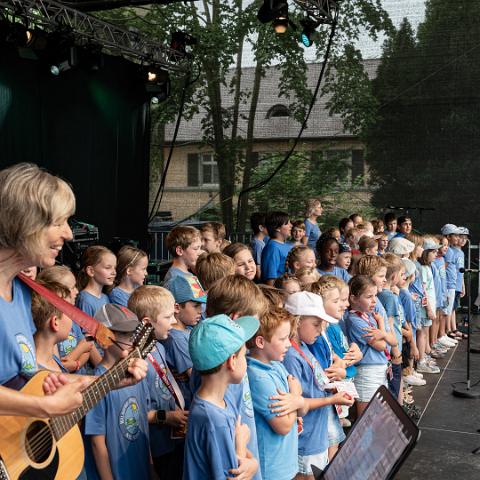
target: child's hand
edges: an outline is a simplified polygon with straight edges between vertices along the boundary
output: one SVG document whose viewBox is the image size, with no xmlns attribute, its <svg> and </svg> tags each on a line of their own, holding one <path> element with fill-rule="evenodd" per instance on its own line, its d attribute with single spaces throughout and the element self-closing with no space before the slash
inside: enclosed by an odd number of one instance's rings
<svg viewBox="0 0 480 480">
<path fill-rule="evenodd" d="M 184 410 L 178 409 L 171 411 L 167 411 L 166 414 L 165 424 L 172 427 L 177 428 L 185 428 L 187 424 L 189 412 Z"/>
<path fill-rule="evenodd" d="M 398 296 L 400 292 L 399 288 L 396 286 L 392 286 L 391 288 L 391 292 Z"/>
<path fill-rule="evenodd" d="M 257 472 L 259 467 L 258 462 L 255 458 L 251 457 L 237 457 L 238 461 L 238 468 L 229 470 L 229 472 L 232 476 L 227 478 L 227 480 L 249 480 L 253 478 Z"/>
<path fill-rule="evenodd" d="M 305 408 L 305 399 L 300 395 L 295 394 L 291 393 L 282 392 L 281 390 L 278 390 L 278 395 L 272 396 L 268 399 L 277 401 L 269 405 L 271 412 L 276 414 L 277 416 L 281 417 Z"/>
<path fill-rule="evenodd" d="M 352 406 L 354 402 L 354 400 L 350 395 L 345 392 L 338 392 L 331 397 L 332 403 L 335 405 L 341 405 Z"/>
<path fill-rule="evenodd" d="M 416 359 L 414 360 L 419 360 L 419 351 L 416 345 L 415 344 L 411 344 L 410 351 L 411 358 Z"/>
<path fill-rule="evenodd" d="M 289 392 L 295 395 L 302 395 L 303 391 L 300 382 L 292 375 L 288 375 L 287 379 L 289 386 Z"/>
<path fill-rule="evenodd" d="M 385 339 L 385 332 L 382 330 L 372 327 L 367 327 L 362 330 L 368 332 L 363 335 L 362 336 L 366 338 L 368 342 L 368 343 L 373 342 L 380 341 Z"/>
<path fill-rule="evenodd" d="M 246 450 L 246 446 L 250 439 L 250 429 L 246 424 L 242 424 L 241 421 L 240 415 L 239 415 L 236 422 L 235 431 L 235 443 L 237 454 L 240 454 L 239 456 L 246 456 L 241 454 L 241 451 Z"/>
<path fill-rule="evenodd" d="M 378 312 L 373 312 L 372 315 L 380 328 L 384 328 L 384 317 Z"/>
<path fill-rule="evenodd" d="M 346 377 L 346 371 L 343 367 L 333 365 L 326 369 L 325 368 L 325 372 L 327 376 L 330 380 L 340 380 Z"/>
<path fill-rule="evenodd" d="M 433 322 L 437 321 L 436 320 L 436 317 L 432 310 L 428 307 L 427 310 L 427 315 L 429 319 Z"/>
<path fill-rule="evenodd" d="M 412 340 L 413 336 L 413 332 L 411 330 L 403 329 L 402 333 L 406 340 L 409 342 Z"/>
<path fill-rule="evenodd" d="M 84 339 L 83 339 L 79 341 L 76 348 L 80 348 L 80 351 L 83 353 L 91 352 L 92 348 L 93 348 L 94 344 L 93 342 L 90 342 Z"/>
<path fill-rule="evenodd" d="M 363 355 L 359 347 L 356 343 L 352 342 L 348 350 L 345 354 L 343 359 L 349 364 L 347 365 L 352 365 L 358 363 L 363 357 Z"/>
</svg>

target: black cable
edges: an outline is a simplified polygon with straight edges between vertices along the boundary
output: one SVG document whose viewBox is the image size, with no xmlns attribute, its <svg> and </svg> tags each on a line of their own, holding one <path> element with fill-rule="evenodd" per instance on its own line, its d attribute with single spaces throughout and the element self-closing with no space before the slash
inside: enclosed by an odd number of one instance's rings
<svg viewBox="0 0 480 480">
<path fill-rule="evenodd" d="M 276 174 L 280 171 L 290 158 L 296 147 L 305 129 L 312 110 L 315 104 L 316 100 L 321 84 L 325 71 L 336 30 L 338 14 L 338 12 L 332 24 L 323 63 L 314 93 L 310 103 L 308 111 L 305 117 L 299 132 L 292 146 L 284 158 L 268 177 L 251 186 L 250 186 L 239 192 L 237 203 L 237 223 L 236 230 L 239 231 L 239 217 L 238 213 L 241 199 L 244 195 L 252 191 L 262 188 L 273 179 Z"/>
<path fill-rule="evenodd" d="M 158 190 L 154 201 L 148 217 L 148 223 L 150 223 L 160 207 L 163 196 L 167 173 L 169 168 L 172 156 L 182 117 L 185 104 L 186 94 L 188 88 L 191 84 L 190 79 L 191 71 L 188 72 L 185 78 L 185 84 L 183 88 L 180 104 L 178 117 L 176 122 L 174 134 L 171 143 L 169 153 L 167 161 L 163 170 L 162 176 Z"/>
</svg>

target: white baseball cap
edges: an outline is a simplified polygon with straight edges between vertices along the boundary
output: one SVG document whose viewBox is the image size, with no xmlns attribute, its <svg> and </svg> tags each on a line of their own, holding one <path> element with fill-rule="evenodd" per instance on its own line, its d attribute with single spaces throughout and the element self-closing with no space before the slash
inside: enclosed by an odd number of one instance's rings
<svg viewBox="0 0 480 480">
<path fill-rule="evenodd" d="M 338 323 L 338 320 L 327 314 L 324 308 L 322 297 L 319 295 L 309 292 L 301 291 L 303 292 L 297 292 L 289 295 L 285 303 L 284 308 L 293 315 L 315 316 L 330 323 Z"/>
<path fill-rule="evenodd" d="M 457 235 L 460 234 L 459 228 L 456 225 L 452 224 L 445 224 L 441 229 L 442 236 L 443 235 L 449 235 L 453 234 Z"/>
<path fill-rule="evenodd" d="M 462 235 L 466 235 L 469 236 L 470 234 L 469 229 L 466 227 L 460 227 L 462 226 L 458 227 L 458 233 Z"/>
<path fill-rule="evenodd" d="M 387 249 L 388 252 L 398 255 L 403 255 L 411 253 L 415 247 L 414 243 L 402 237 L 396 237 L 389 241 Z"/>
</svg>

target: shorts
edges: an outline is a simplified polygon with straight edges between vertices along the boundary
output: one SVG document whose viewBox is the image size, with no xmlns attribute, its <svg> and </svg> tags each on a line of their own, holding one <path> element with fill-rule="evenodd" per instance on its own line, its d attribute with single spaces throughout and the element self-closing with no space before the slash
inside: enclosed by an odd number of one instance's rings
<svg viewBox="0 0 480 480">
<path fill-rule="evenodd" d="M 328 434 L 329 446 L 339 445 L 346 437 L 337 414 L 335 406 L 331 406 L 327 408 L 328 419 L 327 422 Z"/>
<path fill-rule="evenodd" d="M 388 386 L 389 390 L 395 398 L 398 398 L 401 383 L 402 375 L 402 365 L 400 364 L 392 364 L 392 379 L 388 379 Z"/>
<path fill-rule="evenodd" d="M 453 311 L 454 307 L 455 293 L 455 289 L 448 289 L 447 292 L 446 306 L 442 309 L 443 313 L 447 315 L 451 315 Z"/>
<path fill-rule="evenodd" d="M 387 369 L 387 364 L 383 364 L 381 365 L 357 365 L 357 373 L 354 379 L 354 383 L 359 396 L 358 401 L 363 402 L 369 402 L 377 390 L 381 385 L 388 386 L 386 373 Z"/>
<path fill-rule="evenodd" d="M 423 307 L 422 309 L 420 319 L 420 324 L 421 328 L 426 327 L 430 327 L 432 324 L 432 320 L 428 318 L 426 311 Z"/>
<path fill-rule="evenodd" d="M 323 471 L 328 464 L 328 449 L 320 453 L 312 455 L 302 456 L 298 455 L 298 473 L 304 475 L 313 475 L 311 464 Z"/>
</svg>

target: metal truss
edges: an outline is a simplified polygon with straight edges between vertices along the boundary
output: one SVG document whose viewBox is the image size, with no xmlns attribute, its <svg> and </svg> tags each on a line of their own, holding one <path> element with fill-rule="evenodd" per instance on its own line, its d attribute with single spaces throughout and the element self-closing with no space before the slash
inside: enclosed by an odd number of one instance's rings
<svg viewBox="0 0 480 480">
<path fill-rule="evenodd" d="M 188 69 L 188 59 L 185 54 L 154 41 L 147 39 L 145 35 L 126 30 L 87 14 L 61 4 L 53 0 L 16 0 L 4 1 L 0 0 L 0 7 L 3 13 L 15 19 L 24 19 L 30 28 L 37 26 L 43 30 L 52 32 L 61 29 L 70 29 L 75 36 L 77 43 L 93 43 L 101 46 L 110 53 L 120 55 L 132 61 L 137 62 L 157 65 L 171 71 L 183 71 Z"/>
<path fill-rule="evenodd" d="M 315 19 L 320 23 L 327 24 L 331 24 L 336 23 L 338 15 L 339 3 L 340 0 L 294 0 L 294 3 L 304 10 L 311 17 Z"/>
</svg>

